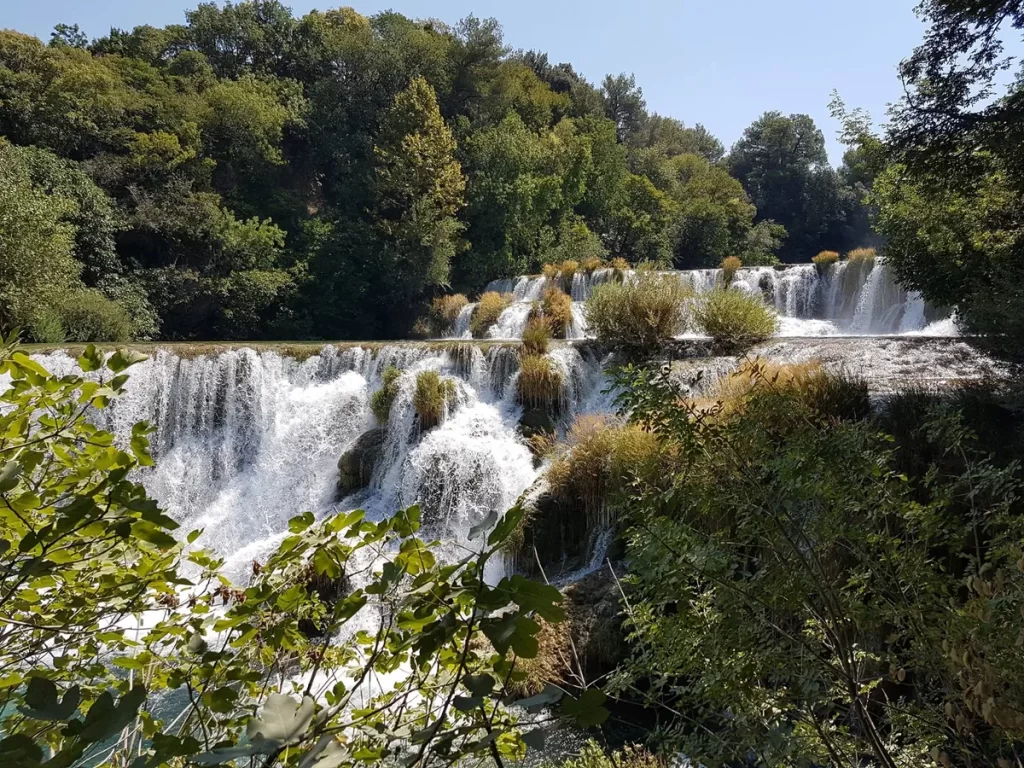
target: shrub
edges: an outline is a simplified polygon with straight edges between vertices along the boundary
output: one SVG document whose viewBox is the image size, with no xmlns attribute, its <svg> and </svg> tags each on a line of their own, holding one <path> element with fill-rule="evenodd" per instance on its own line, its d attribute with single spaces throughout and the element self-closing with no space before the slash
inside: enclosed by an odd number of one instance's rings
<svg viewBox="0 0 1024 768">
<path fill-rule="evenodd" d="M 517 401 L 530 408 L 542 408 L 550 412 L 557 412 L 562 399 L 563 383 L 561 374 L 550 358 L 536 354 L 524 354 L 521 359 L 519 372 L 516 385 Z"/>
<path fill-rule="evenodd" d="M 35 310 L 29 323 L 28 331 L 32 340 L 37 343 L 48 344 L 59 344 L 66 341 L 66 333 L 61 313 L 57 308 L 50 306 L 41 306 Z"/>
<path fill-rule="evenodd" d="M 832 251 L 823 251 L 812 258 L 812 263 L 821 269 L 823 269 L 839 261 L 840 256 L 838 252 Z"/>
<path fill-rule="evenodd" d="M 720 403 L 724 413 L 729 414 L 742 410 L 749 397 L 765 390 L 794 394 L 815 413 L 829 419 L 856 420 L 867 418 L 871 411 L 867 383 L 862 379 L 839 372 L 828 371 L 818 360 L 801 363 L 779 364 L 760 358 L 743 361 L 735 372 L 718 380 L 709 397 L 700 399 L 699 403 Z"/>
<path fill-rule="evenodd" d="M 877 256 L 877 251 L 873 248 L 858 248 L 851 251 L 847 254 L 847 260 L 852 263 L 874 264 Z"/>
<path fill-rule="evenodd" d="M 615 279 L 621 282 L 624 278 L 626 274 L 631 268 L 629 263 L 624 257 L 616 257 L 608 264 L 613 271 L 613 275 Z"/>
<path fill-rule="evenodd" d="M 565 338 L 572 321 L 572 301 L 568 294 L 556 287 L 550 287 L 544 292 L 541 303 L 541 311 L 550 324 L 552 336 L 559 338 Z"/>
<path fill-rule="evenodd" d="M 548 318 L 541 316 L 531 316 L 523 332 L 522 339 L 524 351 L 529 354 L 538 355 L 543 355 L 547 353 L 550 340 L 552 336 L 551 323 Z"/>
<path fill-rule="evenodd" d="M 392 405 L 399 391 L 398 382 L 401 373 L 399 369 L 393 366 L 387 366 L 381 375 L 382 385 L 380 389 L 375 392 L 371 398 L 370 407 L 375 417 L 380 424 L 388 424 Z"/>
<path fill-rule="evenodd" d="M 559 265 L 548 263 L 543 265 L 542 270 L 542 275 L 550 282 L 558 281 L 559 273 Z"/>
<path fill-rule="evenodd" d="M 581 267 L 584 272 L 589 275 L 603 267 L 604 263 L 602 259 L 594 256 L 584 258 L 581 264 Z"/>
<path fill-rule="evenodd" d="M 416 387 L 413 398 L 413 406 L 420 419 L 420 430 L 426 431 L 436 426 L 442 422 L 456 393 L 455 381 L 447 378 L 442 378 L 437 371 L 429 370 L 418 373 L 416 381 Z"/>
<path fill-rule="evenodd" d="M 500 315 L 512 302 L 512 295 L 490 291 L 482 295 L 473 311 L 470 322 L 470 329 L 474 338 L 480 338 L 484 337 L 489 328 L 495 323 Z"/>
<path fill-rule="evenodd" d="M 697 325 L 710 337 L 718 347 L 726 351 L 738 351 L 767 339 L 776 333 L 778 325 L 776 314 L 759 297 L 738 291 L 716 289 L 707 293 L 697 301 L 694 309 Z"/>
<path fill-rule="evenodd" d="M 687 328 L 688 302 L 692 293 L 675 275 L 665 275 L 646 269 L 637 271 L 633 280 L 608 283 L 596 287 L 584 310 L 590 329 L 600 341 L 620 348 L 642 350 L 652 350 L 662 343 L 682 333 Z"/>
<path fill-rule="evenodd" d="M 603 748 L 595 741 L 591 739 L 580 750 L 578 757 L 565 761 L 562 768 L 666 768 L 668 762 L 650 752 L 641 745 L 627 745 L 620 751 L 615 751 L 610 755 L 606 754 Z"/>
<path fill-rule="evenodd" d="M 736 272 L 742 267 L 742 261 L 737 257 L 731 256 L 725 258 L 721 263 L 720 268 L 722 271 L 724 283 L 727 286 L 731 285 Z"/>
<path fill-rule="evenodd" d="M 605 416 L 578 416 L 567 436 L 565 444 L 559 447 L 547 475 L 551 490 L 556 496 L 579 503 L 585 512 L 593 516 L 605 510 L 608 494 L 620 489 L 634 477 L 648 478 L 656 467 L 659 453 L 659 444 L 656 436 L 638 425 L 623 423 Z"/>
<path fill-rule="evenodd" d="M 470 303 L 464 294 L 454 294 L 435 298 L 430 305 L 429 315 L 437 335 L 443 335 L 451 331 L 462 310 Z"/>
<path fill-rule="evenodd" d="M 59 308 L 66 341 L 91 342 L 125 341 L 132 338 L 133 324 L 125 309 L 98 291 L 89 288 L 74 292 Z"/>
</svg>

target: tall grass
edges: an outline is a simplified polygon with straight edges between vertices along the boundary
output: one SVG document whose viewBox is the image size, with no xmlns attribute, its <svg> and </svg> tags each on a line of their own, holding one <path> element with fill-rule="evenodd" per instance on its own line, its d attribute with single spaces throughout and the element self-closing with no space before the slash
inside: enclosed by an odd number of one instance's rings
<svg viewBox="0 0 1024 768">
<path fill-rule="evenodd" d="M 388 423 L 392 405 L 399 391 L 398 382 L 401 373 L 399 369 L 393 366 L 387 366 L 382 373 L 382 387 L 372 395 L 370 404 L 371 410 L 378 422 L 383 425 Z"/>
<path fill-rule="evenodd" d="M 694 317 L 699 328 L 712 339 L 717 347 L 726 352 L 739 351 L 769 338 L 777 332 L 778 322 L 775 310 L 767 306 L 761 298 L 736 290 L 716 289 L 700 297 L 694 306 Z"/>
<path fill-rule="evenodd" d="M 544 292 L 541 303 L 541 311 L 550 324 L 552 336 L 556 338 L 565 338 L 572 321 L 572 301 L 568 294 L 556 287 L 549 287 Z"/>
<path fill-rule="evenodd" d="M 812 258 L 812 263 L 820 269 L 823 269 L 838 262 L 840 258 L 840 254 L 835 251 L 822 251 Z"/>
<path fill-rule="evenodd" d="M 604 416 L 578 416 L 568 434 L 564 444 L 556 448 L 556 454 L 548 471 L 547 478 L 553 494 L 578 506 L 592 516 L 603 514 L 609 494 L 620 489 L 633 478 L 649 478 L 657 471 L 659 448 L 658 437 L 635 424 L 626 423 Z"/>
<path fill-rule="evenodd" d="M 599 257 L 591 256 L 583 259 L 581 263 L 581 268 L 585 274 L 589 275 L 604 267 L 604 261 Z"/>
<path fill-rule="evenodd" d="M 520 362 L 520 368 L 516 381 L 516 393 L 518 402 L 529 408 L 540 408 L 552 413 L 560 411 L 563 398 L 563 380 L 561 374 L 550 358 L 539 354 L 522 354 Z"/>
<path fill-rule="evenodd" d="M 512 302 L 512 295 L 490 291 L 482 295 L 473 311 L 470 321 L 470 330 L 474 338 L 484 338 L 488 330 L 497 320 L 501 314 Z"/>
<path fill-rule="evenodd" d="M 547 353 L 552 336 L 551 323 L 547 317 L 541 316 L 531 316 L 523 332 L 522 339 L 524 351 L 529 354 L 542 355 Z"/>
<path fill-rule="evenodd" d="M 721 412 L 727 415 L 741 411 L 750 397 L 765 391 L 783 392 L 795 396 L 824 418 L 851 421 L 868 418 L 871 411 L 867 383 L 862 379 L 840 371 L 831 371 L 815 360 L 799 363 L 780 364 L 761 358 L 755 358 L 743 362 L 734 373 L 719 380 L 708 396 L 697 401 L 698 407 L 706 407 L 713 403 L 721 405 Z"/>
<path fill-rule="evenodd" d="M 852 263 L 874 264 L 877 257 L 877 251 L 873 248 L 858 248 L 851 251 L 847 254 L 847 260 Z"/>
<path fill-rule="evenodd" d="M 453 294 L 435 298 L 430 304 L 429 315 L 435 334 L 441 336 L 451 331 L 461 312 L 470 303 L 464 294 Z"/>
<path fill-rule="evenodd" d="M 675 275 L 664 275 L 650 269 L 640 269 L 629 281 L 607 283 L 596 287 L 584 310 L 590 329 L 600 341 L 618 348 L 650 352 L 664 342 L 682 333 L 688 325 L 688 300 L 693 294 Z"/>
<path fill-rule="evenodd" d="M 442 378 L 437 371 L 429 370 L 418 373 L 416 381 L 416 387 L 413 398 L 413 406 L 419 417 L 421 430 L 426 431 L 441 423 L 456 393 L 455 381 L 448 378 Z"/>
<path fill-rule="evenodd" d="M 613 272 L 613 276 L 617 281 L 621 282 L 630 268 L 629 262 L 624 257 L 615 257 L 610 261 L 609 265 Z"/>
<path fill-rule="evenodd" d="M 721 263 L 720 268 L 722 272 L 724 283 L 727 287 L 731 285 L 736 273 L 742 266 L 742 261 L 737 257 L 731 256 L 725 258 Z"/>
</svg>

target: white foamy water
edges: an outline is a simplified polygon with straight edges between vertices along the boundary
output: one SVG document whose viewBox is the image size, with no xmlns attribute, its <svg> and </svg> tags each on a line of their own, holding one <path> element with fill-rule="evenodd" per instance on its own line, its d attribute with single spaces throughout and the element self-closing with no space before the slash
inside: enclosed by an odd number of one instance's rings
<svg viewBox="0 0 1024 768">
<path fill-rule="evenodd" d="M 734 289 L 761 296 L 779 315 L 781 337 L 906 335 L 958 336 L 955 322 L 936 309 L 928 306 L 917 292 L 904 290 L 895 281 L 881 258 L 866 263 L 842 262 L 820 269 L 811 264 L 776 267 L 749 267 L 736 272 L 731 285 Z M 520 339 L 531 304 L 540 299 L 549 281 L 541 276 L 523 276 L 518 278 L 493 281 L 485 290 L 512 294 L 514 302 L 487 334 L 494 339 Z M 588 336 L 584 307 L 595 287 L 613 279 L 613 270 L 603 269 L 590 274 L 576 273 L 568 290 L 573 300 L 573 321 L 567 333 L 568 339 L 582 339 Z M 698 294 L 705 293 L 723 284 L 722 272 L 719 268 L 670 272 Z M 453 335 L 468 339 L 470 306 L 464 320 L 460 317 Z M 690 331 L 683 337 L 698 337 L 698 333 Z"/>
</svg>

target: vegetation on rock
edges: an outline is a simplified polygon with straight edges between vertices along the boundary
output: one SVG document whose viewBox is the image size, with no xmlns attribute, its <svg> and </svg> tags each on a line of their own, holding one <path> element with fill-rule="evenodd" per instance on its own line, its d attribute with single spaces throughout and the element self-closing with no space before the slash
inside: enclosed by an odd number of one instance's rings
<svg viewBox="0 0 1024 768">
<path fill-rule="evenodd" d="M 455 381 L 446 377 L 442 377 L 436 370 L 426 370 L 417 374 L 415 390 L 413 396 L 413 406 L 419 418 L 419 426 L 422 431 L 428 431 L 442 422 L 454 400 L 457 392 Z"/>
<path fill-rule="evenodd" d="M 711 337 L 718 348 L 727 351 L 739 351 L 770 338 L 778 331 L 778 321 L 774 309 L 768 307 L 760 297 L 736 290 L 715 289 L 695 299 L 693 313 L 695 324 L 702 332 Z"/>
<path fill-rule="evenodd" d="M 523 352 L 528 356 L 542 356 L 547 354 L 552 335 L 551 322 L 545 315 L 529 318 L 522 335 Z"/>
<path fill-rule="evenodd" d="M 826 250 L 819 253 L 812 258 L 812 262 L 821 269 L 824 269 L 836 263 L 840 260 L 840 256 L 839 252 Z"/>
<path fill-rule="evenodd" d="M 628 281 L 607 283 L 595 287 L 584 309 L 590 331 L 598 340 L 614 347 L 630 350 L 648 351 L 656 349 L 662 343 L 684 332 L 688 324 L 690 291 L 676 276 L 661 274 L 651 269 L 640 269 Z"/>
<path fill-rule="evenodd" d="M 370 405 L 371 410 L 380 425 L 386 425 L 389 421 L 392 404 L 397 396 L 399 389 L 398 380 L 401 374 L 400 370 L 394 366 L 386 366 L 381 375 L 381 387 L 371 396 Z"/>
<path fill-rule="evenodd" d="M 470 329 L 474 338 L 484 338 L 490 328 L 497 320 L 501 314 L 512 302 L 511 295 L 491 291 L 482 294 L 472 312 L 470 323 Z"/>
<path fill-rule="evenodd" d="M 560 412 L 564 398 L 563 381 L 561 373 L 550 357 L 540 354 L 527 353 L 521 356 L 519 373 L 516 379 L 516 397 L 518 402 L 532 409 L 538 408 L 552 414 Z"/>
<path fill-rule="evenodd" d="M 572 301 L 569 295 L 556 286 L 545 288 L 540 305 L 542 315 L 550 324 L 553 336 L 557 338 L 566 338 L 568 330 L 572 323 Z"/>
<path fill-rule="evenodd" d="M 470 303 L 464 294 L 451 294 L 435 298 L 431 303 L 429 311 L 429 316 L 431 323 L 431 328 L 435 335 L 442 336 L 451 332 L 462 310 Z"/>
</svg>

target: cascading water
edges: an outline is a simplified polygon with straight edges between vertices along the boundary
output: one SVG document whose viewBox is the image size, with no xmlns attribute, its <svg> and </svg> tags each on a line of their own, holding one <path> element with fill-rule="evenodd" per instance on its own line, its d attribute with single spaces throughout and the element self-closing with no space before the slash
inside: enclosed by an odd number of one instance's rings
<svg viewBox="0 0 1024 768">
<path fill-rule="evenodd" d="M 912 334 L 934 336 L 956 335 L 956 323 L 939 311 L 926 305 L 919 293 L 902 289 L 895 281 L 881 258 L 872 261 L 854 262 L 845 261 L 823 268 L 811 264 L 782 267 L 751 267 L 737 270 L 732 282 L 733 288 L 761 296 L 776 309 L 780 319 L 780 336 L 801 337 Z M 513 301 L 487 333 L 493 339 L 520 339 L 533 304 L 541 299 L 549 281 L 542 275 L 492 281 L 485 290 L 511 294 Z M 589 273 L 574 273 L 570 287 L 573 321 L 566 335 L 570 340 L 588 337 L 583 305 L 598 285 L 613 279 L 614 270 L 602 269 Z M 717 268 L 665 273 L 674 274 L 697 294 L 706 293 L 723 283 L 722 271 Z M 452 334 L 455 338 L 469 338 L 469 320 L 475 305 L 468 305 L 459 317 Z"/>
</svg>

